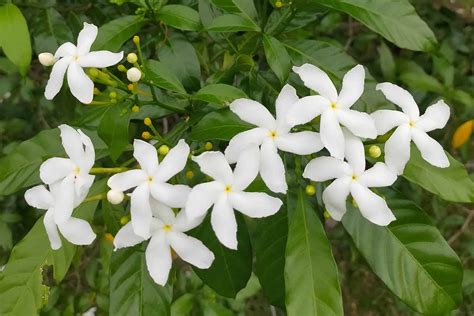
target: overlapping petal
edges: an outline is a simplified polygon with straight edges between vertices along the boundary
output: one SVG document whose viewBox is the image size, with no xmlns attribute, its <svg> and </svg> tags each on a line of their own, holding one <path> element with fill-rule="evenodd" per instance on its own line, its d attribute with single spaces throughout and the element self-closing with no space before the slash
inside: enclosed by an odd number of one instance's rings
<svg viewBox="0 0 474 316">
<path fill-rule="evenodd" d="M 317 67 L 311 64 L 304 64 L 299 67 L 293 67 L 293 71 L 299 75 L 305 86 L 317 92 L 322 96 L 328 99 L 332 102 L 337 102 L 338 95 L 336 89 L 334 85 L 327 74 L 323 71 Z"/>
<path fill-rule="evenodd" d="M 211 224 L 214 231 L 220 243 L 227 247 L 231 249 L 237 249 L 238 242 L 237 239 L 237 224 L 234 212 L 226 196 L 222 195 L 217 201 L 214 206 L 211 215 Z"/>
<path fill-rule="evenodd" d="M 424 132 L 416 128 L 412 128 L 412 138 L 415 144 L 420 151 L 423 158 L 425 160 L 434 166 L 441 168 L 449 167 L 450 163 L 446 154 L 443 148 L 439 143 Z"/>
<path fill-rule="evenodd" d="M 303 173 L 303 177 L 316 181 L 320 182 L 343 177 L 351 177 L 353 172 L 352 168 L 345 162 L 341 160 L 337 159 L 333 157 L 327 157 L 319 157 L 312 160 L 307 164 Z"/>
<path fill-rule="evenodd" d="M 358 177 L 358 182 L 364 186 L 369 187 L 386 187 L 391 185 L 397 180 L 397 176 L 394 171 L 387 167 L 387 165 L 381 162 L 377 162 L 373 167 L 367 170 Z"/>
<path fill-rule="evenodd" d="M 62 244 L 60 236 L 58 230 L 57 226 L 54 220 L 54 211 L 52 210 L 48 210 L 44 216 L 43 221 L 47 235 L 51 245 L 51 248 L 54 250 L 61 248 Z"/>
<path fill-rule="evenodd" d="M 336 115 L 335 111 L 332 110 L 328 110 L 323 112 L 321 116 L 320 131 L 321 140 L 325 147 L 330 153 L 334 157 L 340 159 L 344 159 L 344 137 Z"/>
<path fill-rule="evenodd" d="M 77 61 L 81 67 L 88 67 L 103 68 L 111 66 L 116 64 L 120 62 L 123 58 L 123 52 L 115 53 L 107 51 L 93 51 L 95 52 L 90 52 L 80 57 Z"/>
<path fill-rule="evenodd" d="M 31 188 L 26 191 L 24 197 L 26 201 L 29 205 L 39 209 L 47 210 L 54 205 L 54 199 L 50 192 L 46 188 L 44 185 L 38 185 Z"/>
<path fill-rule="evenodd" d="M 396 219 L 384 199 L 367 188 L 356 182 L 352 182 L 350 191 L 352 196 L 356 202 L 359 209 L 362 215 L 367 219 L 373 223 L 380 226 L 387 226 L 388 224 Z"/>
<path fill-rule="evenodd" d="M 370 114 L 374 121 L 377 132 L 379 135 L 383 135 L 394 128 L 399 126 L 403 124 L 408 124 L 409 120 L 408 116 L 402 112 L 398 111 L 388 110 L 379 110 Z"/>
<path fill-rule="evenodd" d="M 89 245 L 95 240 L 96 236 L 92 229 L 90 224 L 86 220 L 70 217 L 67 221 L 58 224 L 58 228 L 61 233 L 67 240 L 73 244 L 78 245 Z"/>
<path fill-rule="evenodd" d="M 411 135 L 410 128 L 406 125 L 402 125 L 397 128 L 392 135 L 385 144 L 385 160 L 387 165 L 392 169 L 399 175 L 403 173 L 404 168 L 410 157 L 410 149 Z"/>
<path fill-rule="evenodd" d="M 229 194 L 229 200 L 233 208 L 250 217 L 257 218 L 265 217 L 270 216 L 276 213 L 281 208 L 282 202 L 280 199 L 271 196 L 265 193 L 259 192 L 238 192 Z"/>
<path fill-rule="evenodd" d="M 282 89 L 279 94 L 275 102 L 276 116 L 277 126 L 277 130 L 281 132 L 282 131 L 288 132 L 291 128 L 287 121 L 287 115 L 288 111 L 299 99 L 296 92 L 295 88 L 288 84 L 286 84 Z"/>
<path fill-rule="evenodd" d="M 343 78 L 342 87 L 340 91 L 339 95 L 337 99 L 337 106 L 348 109 L 360 98 L 364 90 L 365 71 L 363 65 L 357 65 L 346 73 Z"/>
<path fill-rule="evenodd" d="M 146 142 L 141 140 L 135 139 L 133 144 L 134 150 L 133 155 L 143 170 L 149 175 L 154 175 L 158 168 L 158 158 L 156 148 L 152 145 Z"/>
<path fill-rule="evenodd" d="M 153 176 L 161 181 L 165 182 L 175 175 L 183 170 L 186 164 L 190 151 L 188 144 L 182 139 L 181 139 L 176 146 L 171 149 L 161 162 Z"/>
<path fill-rule="evenodd" d="M 201 217 L 206 214 L 206 211 L 216 202 L 220 195 L 220 194 L 224 194 L 225 185 L 217 181 L 208 182 L 196 185 L 189 194 L 187 202 L 185 208 L 186 213 L 190 219 Z"/>
<path fill-rule="evenodd" d="M 94 85 L 92 80 L 86 75 L 84 71 L 77 62 L 70 62 L 67 72 L 67 76 L 68 84 L 72 94 L 81 102 L 85 104 L 91 103 L 93 99 L 93 93 Z"/>
<path fill-rule="evenodd" d="M 413 97 L 409 92 L 402 88 L 394 84 L 387 82 L 377 84 L 376 89 L 382 92 L 388 100 L 397 105 L 402 109 L 404 113 L 408 115 L 411 120 L 417 120 L 419 116 L 419 110 L 417 105 Z"/>
<path fill-rule="evenodd" d="M 320 134 L 315 132 L 305 131 L 301 132 L 291 133 L 280 136 L 275 139 L 276 147 L 280 150 L 300 155 L 308 155 L 320 151 L 324 146 L 321 140 Z"/>
<path fill-rule="evenodd" d="M 152 213 L 150 203 L 150 195 L 149 188 L 148 184 L 145 183 L 140 185 L 132 192 L 131 197 L 131 206 L 130 210 L 131 214 L 131 222 L 133 227 L 134 233 L 143 238 L 144 239 L 148 239 L 151 233 L 150 229 L 152 217 Z"/>
<path fill-rule="evenodd" d="M 246 189 L 258 175 L 260 164 L 260 153 L 257 145 L 249 145 L 240 155 L 234 170 L 234 177 L 232 185 L 232 189 L 240 191 Z"/>
<path fill-rule="evenodd" d="M 326 98 L 318 95 L 319 96 L 307 96 L 300 99 L 296 102 L 293 105 L 287 112 L 287 122 L 289 126 L 293 126 L 307 123 L 317 117 L 331 105 L 330 101 Z"/>
<path fill-rule="evenodd" d="M 130 222 L 125 225 L 119 230 L 114 238 L 114 249 L 116 250 L 122 248 L 128 247 L 132 247 L 144 241 L 144 239 L 136 234 L 134 233 L 133 226 L 131 222 Z"/>
<path fill-rule="evenodd" d="M 71 57 L 64 57 L 57 61 L 53 66 L 50 76 L 46 85 L 45 91 L 44 95 L 46 99 L 51 100 L 59 93 L 63 84 L 65 74 L 71 61 Z"/>
<path fill-rule="evenodd" d="M 199 240 L 193 237 L 185 235 L 181 232 L 172 231 L 166 236 L 169 243 L 171 247 L 177 254 L 181 259 L 201 269 L 205 269 L 209 268 L 214 260 L 214 254 Z"/>
<path fill-rule="evenodd" d="M 125 191 L 131 188 L 133 188 L 147 181 L 147 174 L 143 170 L 137 169 L 133 169 L 135 170 L 130 170 L 120 173 L 114 175 L 108 179 L 107 184 L 110 188 L 119 191 Z"/>
<path fill-rule="evenodd" d="M 450 113 L 450 108 L 442 99 L 434 104 L 428 107 L 423 115 L 419 119 L 416 123 L 416 128 L 417 128 L 425 132 L 428 132 L 436 129 L 440 129 L 444 127 L 449 119 Z"/>
<path fill-rule="evenodd" d="M 286 193 L 288 187 L 287 186 L 285 175 L 285 170 L 283 162 L 278 152 L 276 147 L 272 141 L 269 139 L 262 144 L 260 151 L 261 151 L 260 162 L 260 174 L 263 180 L 267 186 L 270 190 L 276 193 Z"/>
<path fill-rule="evenodd" d="M 68 175 L 73 172 L 75 166 L 70 159 L 64 158 L 52 157 L 54 158 L 50 158 L 41 164 L 40 169 L 40 177 L 42 181 L 46 184 L 51 184 L 60 180 L 64 178 Z"/>
<path fill-rule="evenodd" d="M 340 221 L 346 212 L 346 201 L 348 196 L 350 192 L 350 185 L 351 179 L 347 177 L 348 178 L 340 178 L 333 181 L 323 192 L 322 198 L 325 205 L 326 209 L 331 216 L 335 220 Z"/>
<path fill-rule="evenodd" d="M 233 101 L 229 106 L 232 111 L 244 121 L 257 126 L 272 130 L 276 129 L 276 121 L 270 112 L 263 105 L 256 101 L 249 99 L 241 98 Z"/>
<path fill-rule="evenodd" d="M 191 190 L 187 185 L 178 184 L 174 185 L 167 183 L 161 182 L 150 184 L 150 192 L 155 199 L 173 208 L 179 208 L 184 207 L 188 198 L 189 194 Z"/>
<path fill-rule="evenodd" d="M 350 110 L 336 110 L 336 113 L 338 121 L 355 135 L 359 137 L 374 139 L 377 135 L 377 130 L 373 120 L 369 114 L 348 109 Z"/>
<path fill-rule="evenodd" d="M 236 135 L 230 140 L 228 145 L 225 150 L 225 157 L 229 163 L 235 163 L 242 151 L 250 145 L 250 144 L 261 145 L 263 141 L 268 135 L 269 131 L 264 128 L 257 127 L 252 129 L 242 132 Z"/>
<path fill-rule="evenodd" d="M 216 180 L 226 184 L 231 184 L 233 181 L 233 174 L 231 169 L 224 155 L 220 152 L 206 152 L 198 156 L 192 157 L 192 160 L 196 162 L 199 166 L 202 172 L 208 175 Z"/>
</svg>

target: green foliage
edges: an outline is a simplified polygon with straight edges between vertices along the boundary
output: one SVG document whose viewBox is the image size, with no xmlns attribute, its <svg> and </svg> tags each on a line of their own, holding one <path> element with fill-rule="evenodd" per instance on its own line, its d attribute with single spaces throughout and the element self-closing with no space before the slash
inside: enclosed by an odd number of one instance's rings
<svg viewBox="0 0 474 316">
<path fill-rule="evenodd" d="M 139 16 L 125 16 L 116 19 L 105 24 L 100 27 L 98 33 L 97 39 L 93 42 L 92 50 L 104 50 L 117 51 L 121 48 L 124 43 L 140 30 L 145 23 L 144 19 Z"/>
<path fill-rule="evenodd" d="M 195 31 L 199 30 L 200 26 L 200 21 L 198 12 L 193 9 L 183 5 L 165 5 L 158 13 L 158 18 L 162 21 L 168 25 L 182 30 L 189 31 Z"/>
</svg>

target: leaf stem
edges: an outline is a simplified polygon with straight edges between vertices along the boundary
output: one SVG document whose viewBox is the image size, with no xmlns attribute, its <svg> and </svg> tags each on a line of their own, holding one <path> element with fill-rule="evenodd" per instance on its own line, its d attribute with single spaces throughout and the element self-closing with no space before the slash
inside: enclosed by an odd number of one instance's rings
<svg viewBox="0 0 474 316">
<path fill-rule="evenodd" d="M 114 173 L 118 173 L 123 172 L 128 170 L 128 168 L 124 167 L 114 167 L 110 168 L 100 167 L 92 167 L 89 173 L 92 174 L 103 174 Z"/>
</svg>

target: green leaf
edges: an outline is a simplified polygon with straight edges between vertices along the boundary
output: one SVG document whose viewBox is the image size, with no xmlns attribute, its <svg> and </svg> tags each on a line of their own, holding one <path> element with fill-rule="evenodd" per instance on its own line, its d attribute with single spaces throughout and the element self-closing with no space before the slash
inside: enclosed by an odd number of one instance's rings
<svg viewBox="0 0 474 316">
<path fill-rule="evenodd" d="M 166 5 L 159 10 L 157 17 L 166 24 L 181 30 L 190 31 L 198 31 L 201 27 L 199 13 L 195 10 L 187 6 L 181 5 Z"/>
<path fill-rule="evenodd" d="M 193 269 L 203 282 L 210 287 L 220 295 L 228 297 L 235 297 L 240 290 L 245 287 L 251 275 L 252 269 L 252 251 L 249 236 L 245 222 L 241 214 L 235 213 L 238 226 L 237 236 L 238 246 L 238 250 L 231 250 L 222 245 L 218 240 L 213 230 L 208 216 L 202 224 L 191 232 L 192 235 L 202 241 L 215 255 L 215 260 L 209 269 L 200 269 L 193 267 Z"/>
<path fill-rule="evenodd" d="M 417 14 L 415 10 L 408 0 L 379 0 L 375 1 L 371 0 L 312 0 L 316 3 L 348 14 L 365 25 L 373 31 L 379 34 L 399 47 L 419 51 L 427 51 L 432 49 L 437 42 L 435 36 L 428 26 Z"/>
<path fill-rule="evenodd" d="M 229 103 L 236 99 L 241 98 L 247 98 L 247 95 L 241 90 L 233 86 L 225 84 L 212 84 L 204 87 L 197 92 L 193 97 L 193 99 L 216 104 L 224 105 Z"/>
<path fill-rule="evenodd" d="M 212 32 L 230 32 L 249 31 L 253 31 L 260 32 L 260 27 L 251 20 L 243 16 L 235 14 L 225 14 L 215 18 L 207 27 L 207 31 Z"/>
<path fill-rule="evenodd" d="M 191 293 L 186 293 L 178 298 L 172 303 L 171 308 L 171 316 L 175 316 L 190 315 L 192 312 L 196 299 L 195 295 Z"/>
<path fill-rule="evenodd" d="M 57 250 L 52 250 L 44 227 L 42 215 L 30 231 L 13 249 L 5 269 L 0 275 L 0 313 L 2 316 L 31 315 L 37 315 L 39 310 L 47 300 L 48 289 L 43 283 L 43 267 L 49 265 L 53 265 L 54 278 L 56 282 L 60 282 L 66 274 L 76 251 L 76 247 L 63 239 L 61 248 Z M 82 218 L 88 221 L 92 220 L 94 212 L 97 207 L 98 201 L 83 204 L 74 211 L 74 217 Z M 101 193 L 105 188 L 105 180 L 97 183 L 92 187 L 90 195 Z"/>
<path fill-rule="evenodd" d="M 288 315 L 343 315 L 341 291 L 339 284 L 337 267 L 333 257 L 330 244 L 327 238 L 322 224 L 311 204 L 301 188 L 296 192 L 290 192 L 288 198 L 288 238 L 286 248 L 285 278 L 286 292 L 286 306 Z"/>
<path fill-rule="evenodd" d="M 51 157 L 66 156 L 62 146 L 59 134 L 59 129 L 52 129 L 50 130 L 44 130 L 29 140 L 23 142 L 19 145 L 8 155 L 0 159 L 0 196 L 11 194 L 23 188 L 40 183 L 39 174 L 39 168 L 43 161 Z M 103 157 L 106 152 L 106 146 L 100 139 L 95 132 L 82 129 L 89 136 L 90 136 L 95 148 L 97 158 Z"/>
<path fill-rule="evenodd" d="M 396 80 L 396 65 L 392 54 L 389 48 L 385 43 L 384 41 L 381 41 L 381 45 L 377 48 L 380 58 L 380 67 L 382 71 L 385 80 L 389 81 L 393 81 L 392 82 Z"/>
<path fill-rule="evenodd" d="M 110 290 L 109 311 L 110 315 L 170 315 L 170 307 L 172 296 L 172 286 L 168 285 L 163 287 L 155 283 L 149 274 L 146 264 L 144 251 L 138 247 L 128 248 L 120 249 L 112 254 L 110 269 Z"/>
<path fill-rule="evenodd" d="M 210 0 L 212 4 L 226 12 L 231 14 L 240 13 L 247 17 L 248 19 L 253 20 L 257 18 L 258 14 L 254 4 L 253 0 Z"/>
<path fill-rule="evenodd" d="M 372 269 L 390 290 L 416 311 L 426 315 L 446 315 L 460 304 L 461 298 L 462 267 L 459 259 L 456 254 L 449 246 L 440 233 L 432 223 L 429 217 L 411 201 L 392 198 L 387 200 L 388 204 L 397 219 L 386 227 L 374 225 L 361 216 L 359 211 L 351 206 L 342 220 L 344 227 L 352 238 L 356 246 Z"/>
<path fill-rule="evenodd" d="M 263 34 L 263 44 L 266 58 L 269 65 L 272 70 L 278 78 L 282 83 L 286 81 L 288 77 L 290 71 L 291 65 L 292 67 L 290 57 L 283 44 L 275 38 L 269 35 Z"/>
<path fill-rule="evenodd" d="M 14 4 L 8 3 L 0 7 L 0 46 L 8 59 L 16 65 L 23 76 L 25 75 L 31 62 L 31 58 L 32 52 L 29 32 L 27 23 L 21 11 Z"/>
<path fill-rule="evenodd" d="M 239 133 L 252 128 L 248 123 L 244 122 L 227 108 L 215 111 L 214 111 L 204 116 L 192 129 L 191 135 L 189 136 L 191 140 L 202 141 L 215 139 L 228 141 L 234 136 Z"/>
<path fill-rule="evenodd" d="M 437 195 L 443 199 L 448 201 L 470 203 L 474 202 L 474 183 L 470 178 L 463 164 L 459 162 L 446 152 L 450 163 L 449 168 L 440 168 L 433 166 L 424 160 L 416 146 L 412 145 L 410 159 L 404 170 L 403 177 L 410 181 L 419 185 L 425 189 Z"/>
<path fill-rule="evenodd" d="M 116 161 L 126 148 L 129 143 L 129 124 L 132 113 L 129 103 L 121 103 L 110 105 L 104 114 L 98 128 L 98 134 L 105 143 L 107 144 L 112 160 Z"/>
<path fill-rule="evenodd" d="M 145 64 L 146 80 L 152 84 L 158 87 L 180 93 L 185 94 L 186 92 L 182 84 L 177 77 L 169 67 L 165 64 L 155 60 L 148 60 Z"/>
<path fill-rule="evenodd" d="M 73 41 L 73 36 L 70 29 L 59 12 L 53 8 L 48 8 L 42 12 L 33 30 L 34 34 L 34 40 L 35 52 L 38 54 L 44 52 L 55 52 L 62 43 Z"/>
<path fill-rule="evenodd" d="M 435 77 L 431 76 L 424 72 L 404 72 L 399 75 L 401 81 L 405 84 L 409 86 L 410 88 L 422 91 L 434 92 L 442 95 L 445 90 L 443 86 Z"/>
<path fill-rule="evenodd" d="M 101 50 L 118 51 L 123 45 L 123 44 L 139 31 L 146 22 L 142 17 L 138 16 L 124 16 L 111 21 L 101 26 L 98 31 L 98 35 L 92 46 L 92 50 Z"/>
</svg>

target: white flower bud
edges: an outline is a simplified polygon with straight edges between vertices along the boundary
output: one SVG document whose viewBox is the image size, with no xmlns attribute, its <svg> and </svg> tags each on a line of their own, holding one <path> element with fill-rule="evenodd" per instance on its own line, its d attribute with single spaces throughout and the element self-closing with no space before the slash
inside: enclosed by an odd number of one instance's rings
<svg viewBox="0 0 474 316">
<path fill-rule="evenodd" d="M 142 75 L 140 70 L 134 66 L 127 71 L 127 79 L 131 82 L 137 82 L 140 80 L 141 76 Z"/>
<path fill-rule="evenodd" d="M 109 190 L 107 193 L 107 199 L 111 204 L 116 205 L 122 202 L 124 198 L 124 193 L 120 191 L 114 190 Z"/>
<path fill-rule="evenodd" d="M 55 64 L 56 60 L 53 54 L 49 53 L 40 53 L 38 56 L 38 58 L 40 62 L 43 66 L 51 66 Z"/>
</svg>

